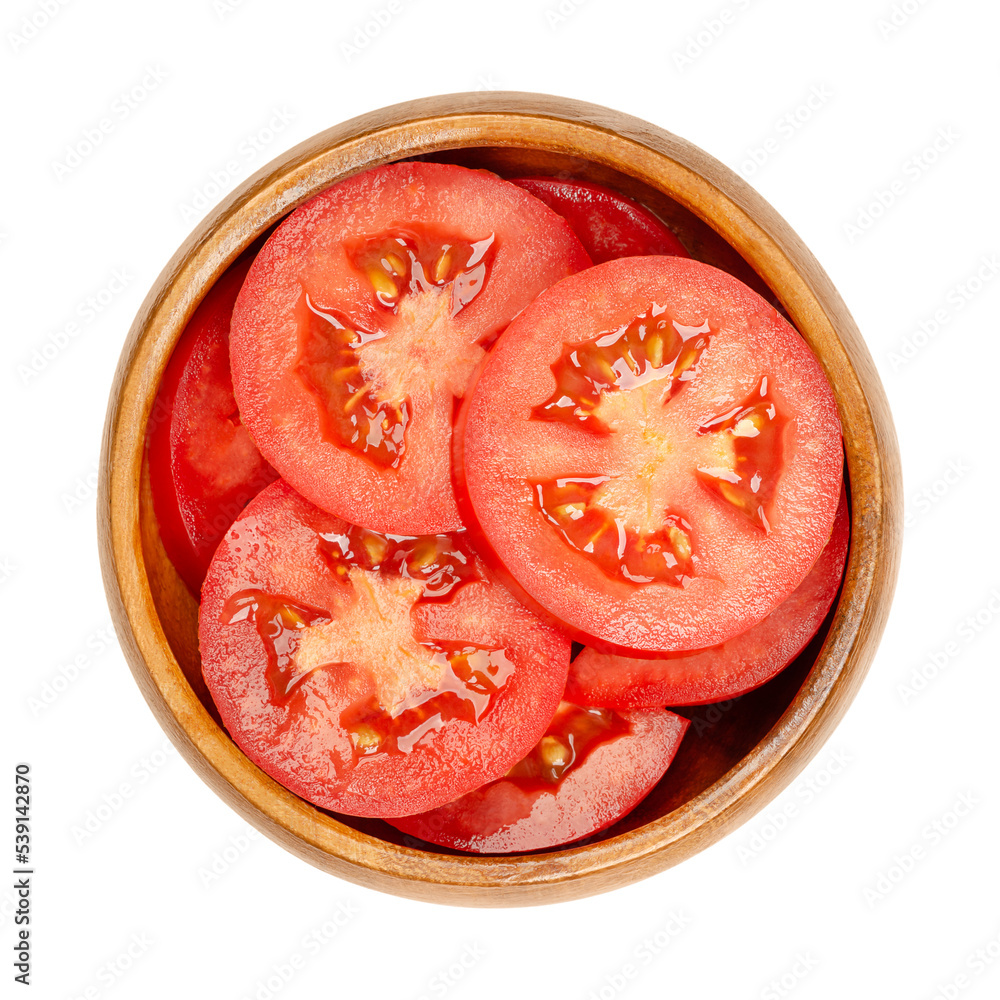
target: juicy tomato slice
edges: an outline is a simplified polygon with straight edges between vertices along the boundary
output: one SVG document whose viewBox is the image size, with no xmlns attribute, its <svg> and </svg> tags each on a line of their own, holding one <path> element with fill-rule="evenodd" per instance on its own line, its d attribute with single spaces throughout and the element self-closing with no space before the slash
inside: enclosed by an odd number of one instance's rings
<svg viewBox="0 0 1000 1000">
<path fill-rule="evenodd" d="M 456 427 L 455 467 L 460 507 L 482 554 L 526 603 L 560 623 L 575 639 L 604 651 L 646 656 L 717 645 L 763 619 L 797 587 L 829 539 L 840 493 L 843 456 L 836 402 L 819 363 L 800 336 L 773 308 L 738 280 L 701 262 L 673 257 L 637 257 L 608 262 L 563 280 L 538 297 L 501 336 L 468 393 Z"/>
<path fill-rule="evenodd" d="M 664 710 L 619 713 L 599 708 L 582 708 L 563 701 L 543 737 L 529 755 L 502 778 L 431 811 L 390 821 L 401 831 L 431 843 L 475 853 L 521 853 L 569 843 L 605 829 L 630 811 L 659 781 L 671 763 L 689 721 Z"/>
<path fill-rule="evenodd" d="M 522 189 L 488 173 L 445 164 L 404 161 L 360 173 L 315 196 L 281 224 L 255 260 L 235 307 L 231 351 L 235 389 L 241 413 L 262 451 L 288 482 L 315 504 L 354 523 L 384 532 L 424 534 L 461 528 L 450 478 L 450 444 L 455 400 L 463 396 L 470 377 L 497 333 L 545 287 L 591 263 L 568 223 Z"/>
<path fill-rule="evenodd" d="M 842 494 L 830 539 L 805 579 L 779 607 L 752 628 L 717 646 L 662 658 L 637 658 L 603 654 L 586 647 L 572 662 L 565 696 L 574 701 L 618 710 L 705 704 L 725 700 L 746 693 L 772 678 L 794 660 L 819 630 L 839 590 L 848 551 L 849 523 L 846 495 Z"/>
<path fill-rule="evenodd" d="M 184 330 L 167 366 L 148 427 L 148 453 L 153 503 L 165 551 L 189 589 L 197 595 L 218 542 L 251 499 L 278 476 L 262 456 L 241 421 L 234 396 L 229 363 L 230 323 L 234 302 L 252 261 L 248 255 L 235 262 L 209 291 Z"/>
<path fill-rule="evenodd" d="M 278 480 L 255 499 L 221 542 L 203 587 L 199 637 L 205 679 L 227 730 L 247 756 L 285 787 L 321 807 L 347 814 L 382 817 L 408 814 L 433 808 L 505 773 L 537 743 L 558 704 L 568 670 L 570 641 L 525 610 L 503 587 L 490 581 L 461 534 L 428 536 L 386 535 L 353 526 L 320 510 Z"/>
<path fill-rule="evenodd" d="M 648 210 L 617 192 L 599 185 L 579 180 L 565 180 L 549 177 L 526 177 L 513 179 L 513 183 L 528 191 L 566 219 L 575 231 L 595 264 L 622 257 L 645 255 L 674 255 L 686 257 L 690 255 L 673 231 Z"/>
</svg>

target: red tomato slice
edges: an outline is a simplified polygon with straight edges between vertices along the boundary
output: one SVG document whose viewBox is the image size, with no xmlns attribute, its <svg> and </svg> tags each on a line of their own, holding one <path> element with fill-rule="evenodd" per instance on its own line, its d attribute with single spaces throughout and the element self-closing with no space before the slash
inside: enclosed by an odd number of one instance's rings
<svg viewBox="0 0 1000 1000">
<path fill-rule="evenodd" d="M 664 658 L 634 658 L 603 654 L 587 647 L 572 662 L 565 697 L 577 702 L 620 710 L 704 704 L 733 698 L 755 688 L 774 677 L 798 656 L 821 626 L 839 590 L 848 551 L 849 523 L 846 494 L 842 494 L 830 540 L 801 584 L 778 608 L 752 628 L 717 646 Z"/>
<path fill-rule="evenodd" d="M 217 544 L 249 501 L 278 476 L 257 449 L 240 418 L 233 392 L 229 363 L 230 321 L 235 300 L 250 265 L 250 257 L 243 257 L 230 267 L 209 291 L 184 330 L 167 366 L 148 428 L 148 454 L 154 509 L 166 553 L 191 591 L 197 595 Z"/>
<path fill-rule="evenodd" d="M 392 820 L 393 827 L 433 844 L 476 853 L 521 853 L 569 843 L 605 829 L 627 813 L 650 792 L 669 767 L 689 721 L 665 710 L 617 713 L 601 709 L 584 709 L 563 701 L 545 735 L 529 755 L 502 778 L 431 811 Z"/>
<path fill-rule="evenodd" d="M 591 262 L 567 223 L 534 197 L 490 173 L 436 163 L 402 162 L 370 170 L 341 182 L 310 200 L 281 224 L 255 260 L 235 308 L 231 351 L 236 395 L 244 419 L 262 451 L 290 484 L 319 507 L 375 530 L 412 535 L 460 529 L 450 478 L 450 445 L 454 405 L 493 338 L 545 287 Z"/>
<path fill-rule="evenodd" d="M 579 641 L 606 651 L 643 655 L 715 646 L 763 619 L 798 586 L 829 538 L 841 488 L 842 446 L 835 398 L 819 364 L 799 335 L 771 306 L 735 278 L 700 262 L 673 257 L 636 257 L 607 262 L 564 280 L 543 293 L 510 325 L 487 358 L 466 398 L 456 430 L 455 466 L 461 510 L 481 552 L 525 602 L 559 622 Z"/>
<path fill-rule="evenodd" d="M 227 730 L 249 758 L 290 790 L 321 807 L 348 814 L 381 817 L 409 814 L 433 808 L 505 773 L 539 740 L 561 697 L 569 662 L 570 640 L 539 621 L 489 578 L 460 534 L 416 537 L 383 535 L 351 525 L 317 508 L 279 480 L 260 494 L 221 542 L 203 587 L 199 636 L 205 678 Z"/>
<path fill-rule="evenodd" d="M 622 257 L 645 255 L 674 255 L 690 257 L 689 253 L 674 233 L 652 213 L 637 203 L 610 189 L 590 182 L 543 177 L 512 178 L 513 183 L 528 191 L 566 219 L 573 228 L 595 264 Z"/>
</svg>

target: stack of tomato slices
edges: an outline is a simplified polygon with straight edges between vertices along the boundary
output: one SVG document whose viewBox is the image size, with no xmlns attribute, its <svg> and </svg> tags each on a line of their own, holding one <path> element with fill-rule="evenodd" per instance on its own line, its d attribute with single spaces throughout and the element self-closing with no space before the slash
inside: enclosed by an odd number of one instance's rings
<svg viewBox="0 0 1000 1000">
<path fill-rule="evenodd" d="M 578 181 L 498 176 L 449 164 L 405 161 L 359 173 L 317 195 L 286 218 L 257 252 L 232 264 L 195 312 L 169 364 L 148 432 L 150 479 L 163 547 L 200 602 L 200 646 L 205 680 L 228 732 L 249 758 L 290 791 L 335 813 L 381 818 L 422 841 L 479 853 L 519 853 L 576 842 L 616 823 L 662 781 L 689 723 L 671 708 L 727 699 L 763 684 L 794 659 L 821 626 L 838 592 L 848 550 L 849 522 L 836 403 L 820 365 L 794 329 L 740 280 L 689 257 L 678 237 L 647 209 L 606 188 Z"/>
</svg>

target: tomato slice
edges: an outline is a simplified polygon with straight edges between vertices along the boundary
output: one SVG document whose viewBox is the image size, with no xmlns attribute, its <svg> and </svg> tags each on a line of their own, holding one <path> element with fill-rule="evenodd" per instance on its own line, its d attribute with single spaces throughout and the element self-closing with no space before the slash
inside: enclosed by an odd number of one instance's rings
<svg viewBox="0 0 1000 1000">
<path fill-rule="evenodd" d="M 604 654 L 586 647 L 572 662 L 565 697 L 582 703 L 620 710 L 667 706 L 697 705 L 726 700 L 750 691 L 774 677 L 799 655 L 821 626 L 838 593 L 846 561 L 849 539 L 849 517 L 846 494 L 842 494 L 830 540 L 798 588 L 776 609 L 755 626 L 717 646 L 662 658 L 636 658 Z"/>
<path fill-rule="evenodd" d="M 511 179 L 513 183 L 528 191 L 566 219 L 573 228 L 595 264 L 622 257 L 642 255 L 675 255 L 686 257 L 691 256 L 673 231 L 647 209 L 617 192 L 597 184 L 576 180 L 563 180 L 551 177 L 526 177 Z"/>
<path fill-rule="evenodd" d="M 461 510 L 482 554 L 526 603 L 560 623 L 579 641 L 599 649 L 641 656 L 714 646 L 762 620 L 798 586 L 829 538 L 841 488 L 843 453 L 835 398 L 819 364 L 799 335 L 770 305 L 736 279 L 701 262 L 673 257 L 636 257 L 607 262 L 563 280 L 538 297 L 506 330 L 483 365 L 460 413 L 455 440 L 455 466 Z"/>
<path fill-rule="evenodd" d="M 543 288 L 591 263 L 569 225 L 537 199 L 493 174 L 445 164 L 403 161 L 360 173 L 315 196 L 282 223 L 257 256 L 235 307 L 231 352 L 235 390 L 241 413 L 262 451 L 288 482 L 315 504 L 348 520 L 383 532 L 417 534 L 456 530 L 461 527 L 450 480 L 450 444 L 454 406 L 491 341 Z"/>
<path fill-rule="evenodd" d="M 235 300 L 253 258 L 245 255 L 232 265 L 209 291 L 187 325 L 166 368 L 148 428 L 148 456 L 154 507 L 165 551 L 189 589 L 197 595 L 217 544 L 250 500 L 278 476 L 261 455 L 241 421 L 233 392 L 229 363 L 230 321 Z"/>
<path fill-rule="evenodd" d="M 250 759 L 291 791 L 322 807 L 347 814 L 380 817 L 403 815 L 433 808 L 505 773 L 537 743 L 558 704 L 568 671 L 570 641 L 519 605 L 503 587 L 490 581 L 461 534 L 418 537 L 381 534 L 354 526 L 318 509 L 279 480 L 260 494 L 222 540 L 203 587 L 199 636 L 205 679 L 229 733 Z"/>
<path fill-rule="evenodd" d="M 676 714 L 661 710 L 617 713 L 606 709 L 584 708 L 563 701 L 543 737 L 528 756 L 502 778 L 431 811 L 392 820 L 393 827 L 433 844 L 476 853 L 521 853 L 569 843 L 605 829 L 627 813 L 650 792 L 669 767 L 689 722 Z"/>
</svg>

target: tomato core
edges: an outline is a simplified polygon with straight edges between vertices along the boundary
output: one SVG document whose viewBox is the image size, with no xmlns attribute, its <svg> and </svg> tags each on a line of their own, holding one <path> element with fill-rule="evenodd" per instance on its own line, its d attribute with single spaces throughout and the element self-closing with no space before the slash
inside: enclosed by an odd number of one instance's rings
<svg viewBox="0 0 1000 1000">
<path fill-rule="evenodd" d="M 453 445 L 456 492 L 461 516 L 494 572 L 528 605 L 588 646 L 632 657 L 716 646 L 763 619 L 799 585 L 829 538 L 841 482 L 843 455 L 836 401 L 822 368 L 796 331 L 750 289 L 719 269 L 676 257 L 641 256 L 612 260 L 561 280 L 540 295 L 506 329 L 481 367 L 459 413 Z"/>
<path fill-rule="evenodd" d="M 407 428 L 412 418 L 412 403 L 403 385 L 441 379 L 459 396 L 483 350 L 455 331 L 448 337 L 450 322 L 484 289 L 497 248 L 495 234 L 475 242 L 438 235 L 423 227 L 350 241 L 344 248 L 349 262 L 370 284 L 375 305 L 397 317 L 391 331 L 365 331 L 337 311 L 318 306 L 307 292 L 304 299 L 309 315 L 295 374 L 317 402 L 321 432 L 325 440 L 362 456 L 378 468 L 397 468 L 405 453 Z M 429 343 L 437 346 L 429 352 L 425 347 Z"/>
<path fill-rule="evenodd" d="M 435 689 L 409 695 L 389 712 L 374 694 L 350 706 L 341 713 L 340 722 L 351 736 L 356 760 L 379 753 L 406 754 L 425 736 L 438 730 L 451 721 L 462 720 L 475 724 L 483 720 L 514 668 L 504 650 L 473 646 L 465 646 L 448 649 L 433 644 L 425 644 L 431 653 L 430 661 L 442 670 L 441 679 Z"/>
<path fill-rule="evenodd" d="M 533 408 L 531 417 L 541 420 L 557 420 L 581 426 L 594 433 L 607 434 L 611 430 L 595 411 L 604 392 L 631 390 L 655 381 L 663 383 L 658 387 L 664 404 L 697 374 L 697 363 L 709 342 L 710 332 L 707 322 L 698 327 L 685 327 L 662 316 L 663 310 L 654 306 L 648 314 L 641 315 L 628 325 L 583 342 L 565 344 L 559 359 L 550 366 L 557 386 L 549 400 Z"/>
<path fill-rule="evenodd" d="M 339 721 L 351 739 L 355 763 L 379 753 L 408 754 L 426 736 L 457 719 L 477 725 L 486 715 L 514 669 L 504 649 L 473 644 L 418 641 L 409 636 L 411 608 L 420 603 L 447 601 L 461 585 L 481 579 L 474 566 L 474 556 L 461 539 L 450 535 L 408 536 L 386 535 L 347 524 L 344 531 L 319 533 L 318 552 L 339 581 L 356 592 L 357 600 L 337 617 L 289 598 L 252 589 L 239 591 L 224 604 L 222 622 L 230 625 L 252 616 L 268 656 L 267 678 L 274 700 L 285 701 L 308 675 L 319 668 L 354 672 L 364 668 L 373 679 L 376 688 L 342 710 Z M 366 642 L 363 660 L 350 652 L 373 619 L 380 624 Z M 419 678 L 427 687 L 400 687 L 399 678 Z"/>
<path fill-rule="evenodd" d="M 535 483 L 535 505 L 571 547 L 590 556 L 605 574 L 615 579 L 636 584 L 658 581 L 682 587 L 693 575 L 691 527 L 685 519 L 675 514 L 663 514 L 663 527 L 647 531 L 634 527 L 599 502 L 602 486 L 610 481 L 609 475 L 586 478 L 565 478 Z"/>
</svg>

